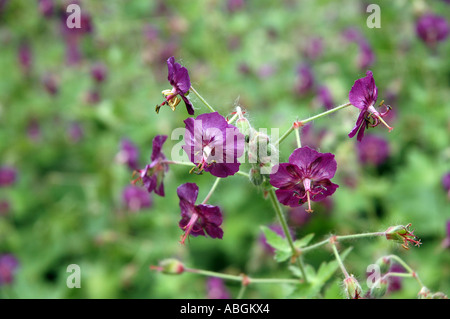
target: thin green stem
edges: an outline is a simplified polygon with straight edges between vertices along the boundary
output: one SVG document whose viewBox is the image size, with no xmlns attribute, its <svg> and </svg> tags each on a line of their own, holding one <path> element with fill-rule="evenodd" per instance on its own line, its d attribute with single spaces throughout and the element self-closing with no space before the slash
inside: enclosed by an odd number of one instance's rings
<svg viewBox="0 0 450 319">
<path fill-rule="evenodd" d="M 293 256 L 297 262 L 297 264 L 302 274 L 304 281 L 307 282 L 307 278 L 306 273 L 303 266 L 303 262 L 299 260 L 303 257 L 298 255 L 298 252 L 295 246 L 290 232 L 284 215 L 281 208 L 276 196 L 274 189 L 269 190 L 269 196 L 272 203 L 274 207 L 276 214 L 283 229 L 283 231 L 288 241 L 289 245 L 291 248 Z"/>
<path fill-rule="evenodd" d="M 340 110 L 346 107 L 351 105 L 351 103 L 345 103 L 334 108 L 316 115 L 300 121 L 298 121 L 291 126 L 280 138 L 276 143 L 275 141 L 275 146 L 279 145 L 282 142 L 295 130 L 299 127 L 298 123 L 302 124 L 303 125 L 309 122 L 330 114 Z"/>
<path fill-rule="evenodd" d="M 299 128 L 297 128 L 296 130 L 295 128 L 295 132 L 297 143 L 297 147 L 300 148 L 302 147 L 300 136 Z"/>
<path fill-rule="evenodd" d="M 247 285 L 243 284 L 242 284 L 239 291 L 238 295 L 237 295 L 236 299 L 242 299 L 247 287 Z"/>
<path fill-rule="evenodd" d="M 239 275 L 232 275 L 216 272 L 205 270 L 188 268 L 184 268 L 185 271 L 205 276 L 221 278 L 222 279 L 241 282 L 245 279 L 249 284 L 297 284 L 301 282 L 297 279 L 275 278 L 252 278 L 247 276 Z"/>
<path fill-rule="evenodd" d="M 236 112 L 231 119 L 228 120 L 228 124 L 230 124 L 234 122 L 239 115 L 237 112 Z"/>
<path fill-rule="evenodd" d="M 339 254 L 335 243 L 334 240 L 332 241 L 330 241 L 330 243 L 332 247 L 336 260 L 338 263 L 346 279 L 350 277 L 341 259 Z"/>
<path fill-rule="evenodd" d="M 399 263 L 414 279 L 415 277 L 415 279 L 421 287 L 421 288 L 425 287 L 421 280 L 420 279 L 417 273 L 407 264 L 401 258 L 396 255 L 389 255 L 382 258 L 385 258 L 392 259 Z"/>
<path fill-rule="evenodd" d="M 363 238 L 374 237 L 384 236 L 386 232 L 373 232 L 371 233 L 367 233 L 357 234 L 347 235 L 335 236 L 336 241 L 347 240 Z M 302 248 L 301 249 L 301 253 L 309 252 L 310 251 L 325 245 L 329 243 L 329 239 L 326 239 L 322 241 Z"/>
<path fill-rule="evenodd" d="M 216 178 L 215 182 L 214 183 L 209 192 L 203 201 L 202 204 L 206 204 L 214 192 L 217 187 L 219 183 L 222 178 Z"/>
<path fill-rule="evenodd" d="M 214 108 L 192 87 L 194 86 L 191 86 L 190 89 L 208 108 L 213 112 L 215 112 Z"/>
</svg>

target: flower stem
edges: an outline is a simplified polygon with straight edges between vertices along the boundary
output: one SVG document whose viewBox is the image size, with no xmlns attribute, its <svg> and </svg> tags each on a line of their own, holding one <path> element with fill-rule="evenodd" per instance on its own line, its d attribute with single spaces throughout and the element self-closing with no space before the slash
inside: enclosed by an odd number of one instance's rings
<svg viewBox="0 0 450 319">
<path fill-rule="evenodd" d="M 227 280 L 236 281 L 242 282 L 244 277 L 241 275 L 232 275 L 216 272 L 205 270 L 188 268 L 184 268 L 185 271 L 205 276 L 215 277 Z M 246 276 L 247 283 L 254 284 L 297 284 L 301 282 L 297 279 L 272 278 L 253 278 Z"/>
<path fill-rule="evenodd" d="M 425 287 L 418 275 L 414 270 L 399 257 L 396 255 L 389 255 L 382 258 L 385 258 L 392 259 L 399 263 L 418 283 L 421 287 L 421 288 Z"/>
<path fill-rule="evenodd" d="M 333 250 L 336 260 L 338 263 L 346 279 L 350 277 L 341 259 L 337 249 L 335 239 L 331 239 L 329 240 Z"/>
<path fill-rule="evenodd" d="M 334 236 L 337 241 L 363 238 L 374 237 L 385 236 L 385 232 L 374 232 L 372 233 L 368 233 L 356 234 L 348 235 Z M 309 252 L 310 251 L 325 245 L 329 243 L 329 239 L 326 239 L 322 241 L 312 245 L 301 248 L 301 253 Z"/>
<path fill-rule="evenodd" d="M 316 115 L 300 121 L 295 122 L 280 138 L 276 143 L 275 141 L 275 146 L 278 145 L 285 140 L 287 136 L 288 136 L 295 130 L 299 127 L 298 123 L 304 125 L 304 124 L 319 118 L 330 114 L 340 110 L 346 107 L 351 105 L 351 103 L 345 103 L 334 108 Z"/>
<path fill-rule="evenodd" d="M 295 246 L 289 230 L 288 227 L 285 217 L 282 211 L 279 203 L 276 197 L 275 191 L 272 188 L 269 192 L 269 196 L 274 207 L 276 214 L 283 229 L 283 231 L 288 241 L 289 245 L 291 248 L 293 257 L 295 257 L 298 266 L 302 274 L 304 281 L 306 282 L 308 281 L 306 275 L 306 273 L 304 269 L 302 260 L 301 259 L 302 257 L 298 255 L 298 252 Z"/>
<path fill-rule="evenodd" d="M 211 196 L 214 192 L 217 186 L 222 178 L 217 177 L 215 181 L 209 192 L 203 201 L 202 204 L 206 204 L 210 198 Z"/>
<path fill-rule="evenodd" d="M 190 89 L 211 111 L 211 112 L 215 112 L 214 108 L 212 108 L 212 106 L 197 92 L 193 87 L 192 85 L 190 88 Z"/>
<path fill-rule="evenodd" d="M 298 127 L 297 129 L 295 129 L 296 138 L 297 142 L 297 147 L 300 148 L 302 147 L 300 136 L 299 129 Z"/>
</svg>

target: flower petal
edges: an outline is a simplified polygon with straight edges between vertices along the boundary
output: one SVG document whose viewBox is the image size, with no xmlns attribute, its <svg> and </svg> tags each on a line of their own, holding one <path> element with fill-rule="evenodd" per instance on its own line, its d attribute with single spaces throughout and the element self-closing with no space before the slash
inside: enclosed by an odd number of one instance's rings
<svg viewBox="0 0 450 319">
<path fill-rule="evenodd" d="M 288 163 L 281 163 L 278 165 L 274 166 L 270 175 L 270 184 L 275 187 L 280 188 L 286 188 L 291 187 L 295 185 L 300 182 L 301 182 L 302 178 L 301 173 L 296 165 Z"/>
<path fill-rule="evenodd" d="M 371 71 L 367 71 L 366 77 L 356 80 L 349 93 L 349 100 L 352 105 L 362 110 L 376 103 L 377 97 L 377 88 Z"/>
</svg>

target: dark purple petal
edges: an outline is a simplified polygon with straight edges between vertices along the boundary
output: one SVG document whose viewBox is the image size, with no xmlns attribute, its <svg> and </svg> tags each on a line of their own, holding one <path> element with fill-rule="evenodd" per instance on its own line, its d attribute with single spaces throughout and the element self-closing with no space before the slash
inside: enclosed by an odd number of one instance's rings
<svg viewBox="0 0 450 319">
<path fill-rule="evenodd" d="M 13 185 L 15 182 L 17 173 L 15 169 L 11 167 L 3 166 L 5 167 L 0 167 L 0 187 L 4 187 Z"/>
<path fill-rule="evenodd" d="M 311 197 L 312 202 L 313 201 L 321 201 L 327 197 L 333 195 L 336 190 L 339 186 L 338 185 L 333 183 L 329 180 L 327 179 L 323 179 L 325 180 L 321 180 L 318 182 L 314 182 L 312 186 L 312 191 L 317 193 L 313 195 Z"/>
<path fill-rule="evenodd" d="M 222 239 L 223 235 L 223 231 L 220 227 L 223 221 L 222 215 L 221 211 L 219 207 L 210 205 L 201 204 L 197 206 L 199 213 L 201 217 L 201 224 L 204 229 L 208 235 L 212 238 L 217 238 Z"/>
<path fill-rule="evenodd" d="M 144 208 L 149 208 L 152 204 L 152 200 L 149 193 L 145 190 L 138 186 L 128 185 L 124 190 L 122 196 L 125 204 L 127 208 L 131 211 L 138 211 Z"/>
<path fill-rule="evenodd" d="M 329 179 L 333 178 L 337 168 L 337 164 L 334 158 L 335 156 L 330 153 L 321 153 L 319 157 L 318 157 L 310 164 L 309 169 L 309 174 L 308 178 L 312 180 L 320 180 Z"/>
<path fill-rule="evenodd" d="M 366 112 L 360 112 L 356 123 L 354 128 L 352 130 L 348 135 L 350 138 L 353 138 L 360 129 L 365 126 L 365 116 Z M 358 138 L 359 138 L 359 134 L 358 133 Z M 357 140 L 360 141 L 359 139 Z"/>
<path fill-rule="evenodd" d="M 198 187 L 195 183 L 187 183 L 180 185 L 177 189 L 177 194 L 180 200 L 180 206 L 182 202 L 184 203 L 188 203 L 194 205 L 198 195 L 199 188 Z"/>
<path fill-rule="evenodd" d="M 4 255 L 0 255 L 0 287 L 3 285 L 12 283 L 14 279 L 14 274 L 16 270 L 19 265 L 19 263 L 17 259 L 14 255 L 10 254 L 2 254 Z"/>
<path fill-rule="evenodd" d="M 185 95 L 189 90 L 191 85 L 189 76 L 188 71 L 185 67 L 183 67 L 178 63 L 176 63 L 174 57 L 170 57 L 167 61 L 168 69 L 168 80 L 171 85 L 177 90 L 176 94 Z"/>
<path fill-rule="evenodd" d="M 153 161 L 159 159 L 166 159 L 166 158 L 162 152 L 162 147 L 165 142 L 167 138 L 167 136 L 165 135 L 158 135 L 156 136 L 155 136 L 152 142 L 152 150 L 151 161 Z"/>
<path fill-rule="evenodd" d="M 296 186 L 291 188 L 287 188 L 279 189 L 275 191 L 278 201 L 284 205 L 292 207 L 296 207 L 300 206 L 304 203 L 306 202 L 306 194 L 302 184 L 301 186 L 300 184 Z"/>
<path fill-rule="evenodd" d="M 194 115 L 195 111 L 192 104 L 188 98 L 184 95 L 181 95 L 181 97 L 183 100 L 185 104 L 186 108 L 188 112 L 188 114 L 193 115 Z"/>
<path fill-rule="evenodd" d="M 293 164 L 285 163 L 281 163 L 278 165 L 273 167 L 270 176 L 270 184 L 275 187 L 280 188 L 284 188 L 291 187 L 298 183 L 302 179 L 302 175 L 297 165 Z"/>
<path fill-rule="evenodd" d="M 207 281 L 207 298 L 210 299 L 231 299 L 231 297 L 225 286 L 224 281 L 220 278 L 213 277 L 209 277 Z"/>
<path fill-rule="evenodd" d="M 449 172 L 445 174 L 442 179 L 442 184 L 444 188 L 446 191 L 450 191 L 450 172 Z"/>
<path fill-rule="evenodd" d="M 437 42 L 444 41 L 448 36 L 450 32 L 450 28 L 448 23 L 445 18 L 431 13 L 427 13 L 419 18 L 416 24 L 416 31 L 418 36 L 428 45 L 432 45 Z"/>
<path fill-rule="evenodd" d="M 362 110 L 366 109 L 370 106 L 375 104 L 377 99 L 377 88 L 371 71 L 367 71 L 366 77 L 356 80 L 349 93 L 349 100 L 352 105 Z"/>
<path fill-rule="evenodd" d="M 233 175 L 239 171 L 240 163 L 213 163 L 211 164 L 206 166 L 204 170 L 207 172 L 209 172 L 214 176 L 222 178 Z"/>
<path fill-rule="evenodd" d="M 389 143 L 384 139 L 380 137 L 373 135 L 366 135 L 364 143 L 357 143 L 357 149 L 358 153 L 360 162 L 363 164 L 375 165 L 376 166 L 383 164 L 388 157 L 390 152 Z"/>
<path fill-rule="evenodd" d="M 293 164 L 304 170 L 319 157 L 321 153 L 318 152 L 313 149 L 312 149 L 307 146 L 304 147 L 295 149 L 291 155 L 289 157 L 289 163 Z"/>
<path fill-rule="evenodd" d="M 137 170 L 139 166 L 138 163 L 139 155 L 139 151 L 136 145 L 128 139 L 123 139 L 121 142 L 120 153 L 119 151 L 118 157 L 119 161 L 126 164 L 133 170 Z"/>
</svg>

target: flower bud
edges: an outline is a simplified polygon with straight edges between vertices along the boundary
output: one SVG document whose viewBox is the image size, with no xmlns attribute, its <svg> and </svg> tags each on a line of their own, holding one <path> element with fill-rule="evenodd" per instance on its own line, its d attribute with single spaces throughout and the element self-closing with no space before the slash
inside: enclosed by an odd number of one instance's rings
<svg viewBox="0 0 450 319">
<path fill-rule="evenodd" d="M 344 284 L 344 290 L 348 299 L 360 299 L 362 295 L 362 289 L 359 283 L 353 275 L 349 277 L 345 278 L 343 282 Z"/>
<path fill-rule="evenodd" d="M 250 169 L 249 177 L 251 182 L 256 186 L 257 186 L 261 185 L 264 179 L 262 175 L 261 176 L 260 168 L 256 165 Z"/>
<path fill-rule="evenodd" d="M 373 298 L 380 298 L 384 296 L 386 294 L 388 286 L 388 282 L 386 279 L 382 278 L 380 278 L 380 280 L 375 283 L 371 288 L 369 294 L 370 297 Z"/>
<path fill-rule="evenodd" d="M 432 297 L 431 292 L 428 288 L 424 287 L 421 287 L 423 288 L 419 291 L 418 296 L 419 299 L 431 299 Z"/>
<path fill-rule="evenodd" d="M 249 140 L 251 131 L 251 127 L 248 120 L 245 118 L 243 117 L 236 120 L 236 126 L 240 132 L 244 135 L 245 139 L 245 140 L 248 144 Z"/>
<path fill-rule="evenodd" d="M 175 275 L 180 274 L 184 272 L 184 266 L 181 262 L 176 259 L 166 259 L 161 261 L 159 267 L 156 267 L 156 269 L 161 271 L 162 273 Z"/>
<path fill-rule="evenodd" d="M 418 239 L 413 233 L 410 229 L 411 224 L 409 224 L 405 226 L 402 225 L 394 226 L 389 227 L 385 232 L 386 239 L 391 240 L 393 240 L 397 242 L 402 243 L 402 247 L 406 249 L 409 249 L 408 245 L 410 241 L 411 242 L 415 244 L 415 246 L 419 246 L 421 245 L 421 241 L 415 239 Z"/>
</svg>

